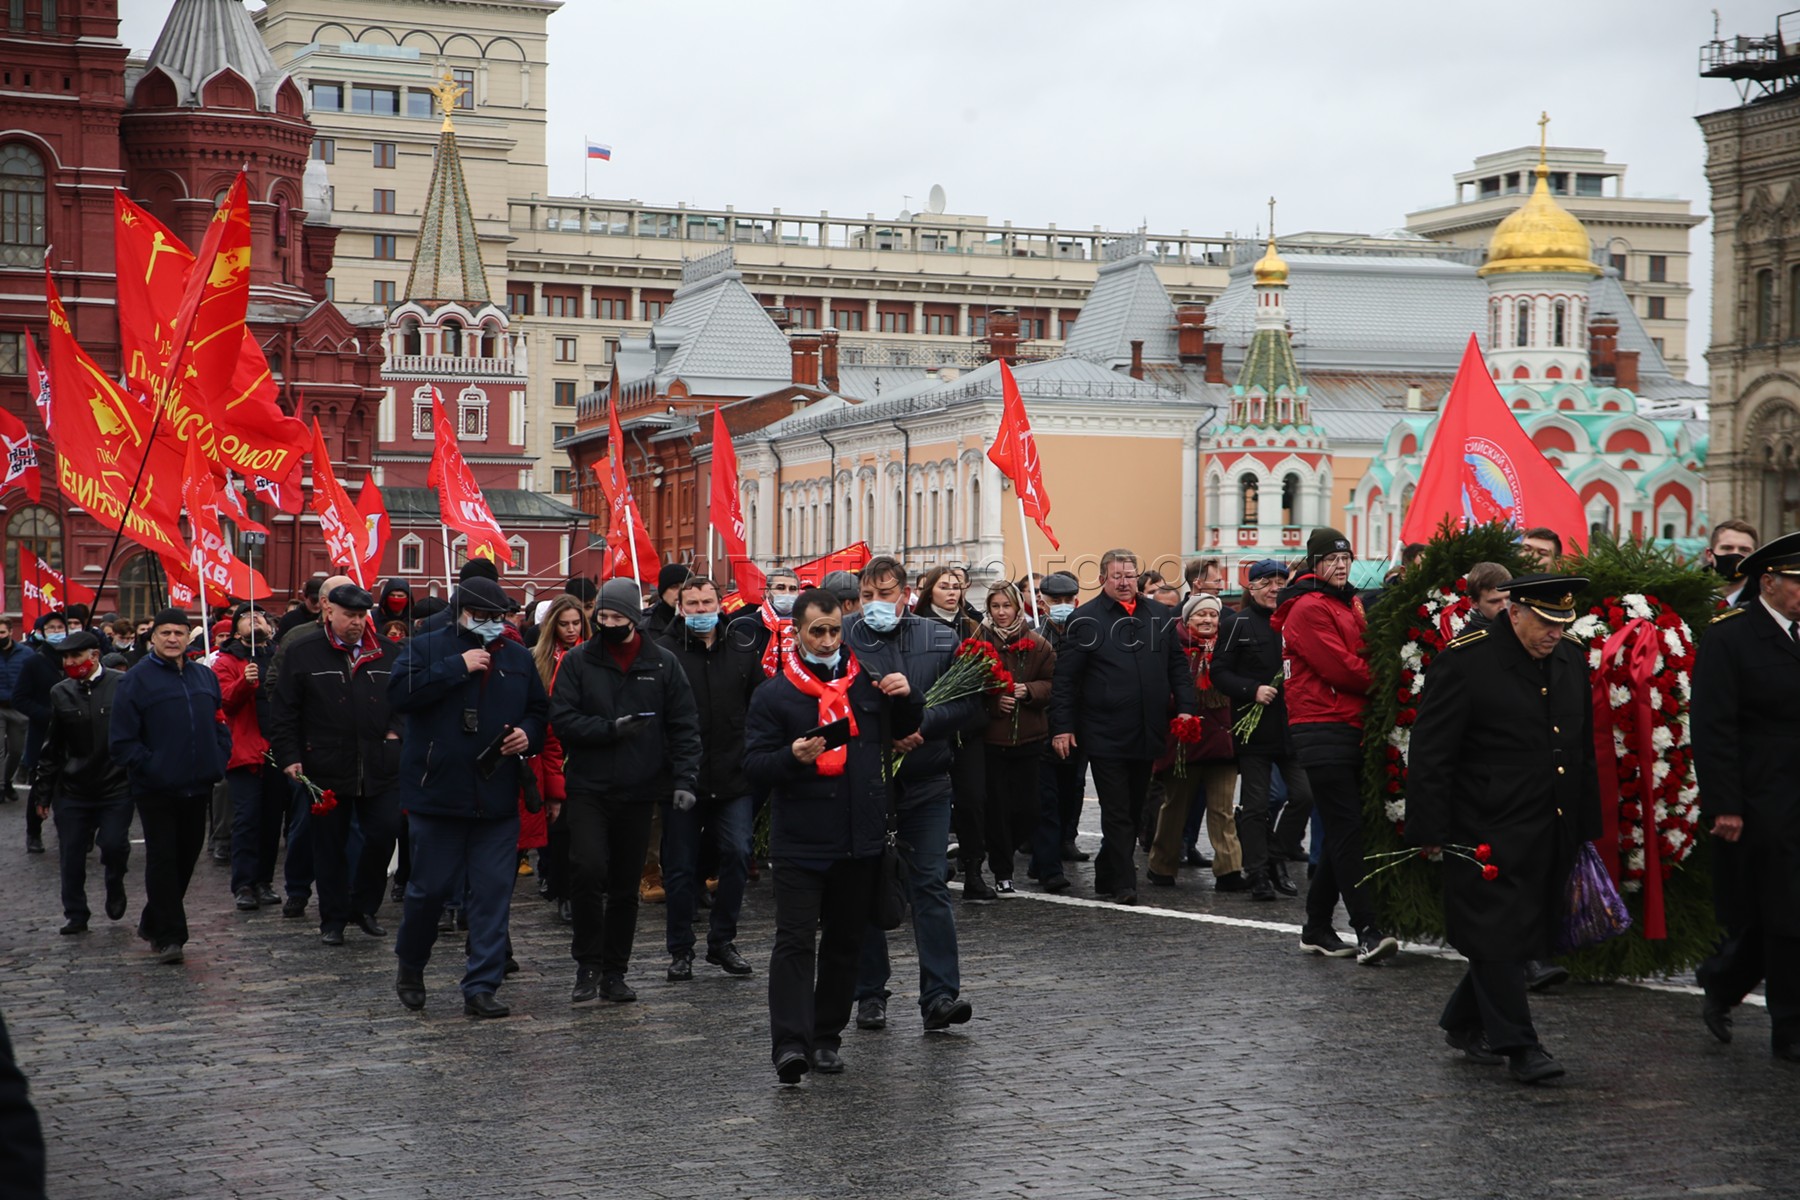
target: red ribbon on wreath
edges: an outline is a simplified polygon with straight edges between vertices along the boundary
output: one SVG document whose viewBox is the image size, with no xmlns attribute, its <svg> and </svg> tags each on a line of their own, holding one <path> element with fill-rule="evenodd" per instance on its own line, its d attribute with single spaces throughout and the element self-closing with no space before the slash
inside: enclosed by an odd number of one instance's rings
<svg viewBox="0 0 1800 1200">
<path fill-rule="evenodd" d="M 1602 648 L 1601 668 L 1592 674 L 1593 722 L 1598 778 L 1602 801 L 1602 835 L 1595 845 L 1616 886 L 1622 879 L 1622 846 L 1619 825 L 1621 756 L 1615 753 L 1612 737 L 1615 720 L 1609 694 L 1609 672 L 1615 656 L 1622 649 L 1628 650 L 1624 662 L 1633 711 L 1639 783 L 1638 801 L 1645 856 L 1643 887 L 1643 934 L 1647 940 L 1667 939 L 1660 860 L 1660 836 L 1656 815 L 1653 736 L 1655 716 L 1649 698 L 1662 633 L 1650 619 L 1633 618 L 1608 638 Z"/>
</svg>

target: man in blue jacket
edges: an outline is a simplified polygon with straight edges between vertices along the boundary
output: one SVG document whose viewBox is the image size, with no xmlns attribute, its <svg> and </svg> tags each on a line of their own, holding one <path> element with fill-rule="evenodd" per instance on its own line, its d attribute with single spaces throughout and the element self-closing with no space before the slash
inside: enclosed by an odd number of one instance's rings
<svg viewBox="0 0 1800 1200">
<path fill-rule="evenodd" d="M 189 934 L 183 901 L 210 822 L 210 798 L 213 785 L 224 778 L 230 751 L 230 731 L 224 720 L 221 690 L 210 668 L 185 657 L 191 627 L 186 611 L 169 607 L 155 616 L 150 637 L 151 653 L 127 674 L 117 691 L 108 740 L 114 761 L 126 770 L 144 834 L 146 904 L 137 930 L 150 943 L 158 962 L 181 963 Z"/>
<path fill-rule="evenodd" d="M 986 721 L 985 698 L 979 694 L 925 708 L 916 731 L 903 735 L 896 731 L 891 749 L 903 758 L 895 774 L 899 838 L 906 846 L 910 908 L 920 968 L 920 1004 L 925 1031 L 939 1031 L 971 1019 L 972 1005 L 960 997 L 960 970 L 954 918 L 947 887 L 946 857 L 952 802 L 950 776 L 953 738 L 957 732 L 979 727 Z M 959 644 L 958 635 L 942 622 L 925 620 L 903 610 L 907 569 L 894 558 L 883 556 L 870 561 L 861 574 L 862 606 L 844 622 L 844 644 L 876 678 L 902 673 L 921 702 L 939 676 L 949 667 Z M 858 1028 L 885 1028 L 890 968 L 885 932 L 872 926 L 866 931 L 856 991 Z"/>
<path fill-rule="evenodd" d="M 0 752 L 4 765 L 0 772 L 0 803 L 14 800 L 13 785 L 25 749 L 28 718 L 14 703 L 14 691 L 21 669 L 34 653 L 30 647 L 13 639 L 11 620 L 0 615 L 0 740 Z"/>
<path fill-rule="evenodd" d="M 527 770 L 522 757 L 541 748 L 549 700 L 529 651 L 506 637 L 505 617 L 520 607 L 492 579 L 467 578 L 452 596 L 449 620 L 406 641 L 389 684 L 390 707 L 407 718 L 398 789 L 400 808 L 408 814 L 411 868 L 396 945 L 398 997 L 408 1009 L 423 1009 L 426 999 L 422 974 L 438 934 L 438 920 L 445 903 L 466 897 L 469 953 L 462 988 L 466 1016 L 505 1017 L 510 1009 L 494 996 L 504 977 L 510 904 L 516 876 L 519 796 Z"/>
<path fill-rule="evenodd" d="M 841 1072 L 841 1033 L 849 1019 L 861 948 L 885 837 L 886 799 L 883 767 L 889 739 L 908 736 L 918 728 L 922 701 L 902 672 L 879 674 L 842 649 L 843 614 L 837 596 L 820 588 L 801 592 L 792 609 L 796 653 L 784 657 L 780 671 L 751 696 L 745 729 L 743 770 L 752 784 L 771 789 L 770 853 L 774 861 L 775 943 L 770 962 L 769 1004 L 773 1059 L 781 1082 L 793 1085 L 811 1068 L 830 1075 Z M 855 725 L 849 744 L 828 750 L 825 738 L 804 736 L 846 717 Z"/>
</svg>

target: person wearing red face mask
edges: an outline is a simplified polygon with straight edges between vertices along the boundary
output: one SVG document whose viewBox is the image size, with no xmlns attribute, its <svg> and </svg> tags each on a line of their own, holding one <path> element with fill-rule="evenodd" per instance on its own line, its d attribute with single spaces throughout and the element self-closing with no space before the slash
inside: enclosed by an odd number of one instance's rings
<svg viewBox="0 0 1800 1200">
<path fill-rule="evenodd" d="M 410 585 L 401 577 L 383 580 L 377 593 L 378 600 L 376 608 L 371 615 L 379 629 L 385 628 L 387 622 L 396 620 L 409 623 L 413 620 L 413 605 Z"/>
<path fill-rule="evenodd" d="M 113 759 L 108 746 L 110 718 L 123 673 L 102 668 L 99 659 L 99 638 L 86 631 L 73 634 L 60 646 L 62 679 L 50 689 L 48 732 L 34 771 L 30 803 L 43 815 L 54 813 L 61 860 L 62 898 L 66 922 L 59 932 L 68 936 L 87 932 L 90 915 L 86 893 L 86 859 L 89 843 L 97 843 L 105 878 L 105 913 L 115 922 L 123 916 L 127 905 L 124 880 L 130 850 L 129 837 L 132 808 L 126 771 Z"/>
</svg>

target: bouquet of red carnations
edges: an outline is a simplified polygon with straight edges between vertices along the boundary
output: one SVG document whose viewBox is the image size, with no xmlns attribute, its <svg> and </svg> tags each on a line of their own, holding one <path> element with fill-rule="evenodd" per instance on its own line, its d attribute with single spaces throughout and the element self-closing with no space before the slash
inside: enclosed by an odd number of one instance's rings
<svg viewBox="0 0 1800 1200">
<path fill-rule="evenodd" d="M 1189 714 L 1179 714 L 1170 720 L 1169 737 L 1176 745 L 1172 772 L 1177 778 L 1185 778 L 1187 773 L 1187 748 L 1199 744 L 1204 738 L 1204 727 L 1200 717 Z"/>
</svg>

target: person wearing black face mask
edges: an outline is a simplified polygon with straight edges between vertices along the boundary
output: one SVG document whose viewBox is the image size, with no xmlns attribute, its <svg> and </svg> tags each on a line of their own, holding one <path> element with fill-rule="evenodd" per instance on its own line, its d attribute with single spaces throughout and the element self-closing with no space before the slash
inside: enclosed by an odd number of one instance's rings
<svg viewBox="0 0 1800 1200">
<path fill-rule="evenodd" d="M 567 797 L 564 812 L 570 839 L 570 899 L 574 921 L 571 953 L 578 966 L 571 1001 L 578 1004 L 600 997 L 619 1003 L 637 999 L 626 978 L 639 905 L 638 887 L 656 805 L 669 798 L 675 811 L 686 813 L 696 805 L 702 751 L 699 716 L 692 686 L 673 652 L 639 633 L 641 607 L 635 581 L 616 578 L 601 586 L 594 637 L 564 660 L 550 704 L 550 720 L 564 749 Z"/>
<path fill-rule="evenodd" d="M 1711 531 L 1708 545 L 1702 553 L 1702 560 L 1705 567 L 1719 576 L 1721 603 L 1725 608 L 1737 605 L 1744 594 L 1745 577 L 1741 567 L 1745 559 L 1757 549 L 1758 537 L 1756 528 L 1743 520 L 1731 519 L 1718 522 Z"/>
<path fill-rule="evenodd" d="M 41 614 L 33 626 L 32 641 L 33 656 L 22 663 L 11 694 L 14 707 L 28 719 L 21 765 L 29 780 L 47 733 L 50 712 L 49 693 L 63 677 L 60 662 L 60 647 L 69 635 L 67 621 L 63 613 L 59 611 Z M 29 853 L 44 853 L 41 820 L 34 807 L 27 807 L 26 848 Z"/>
</svg>

